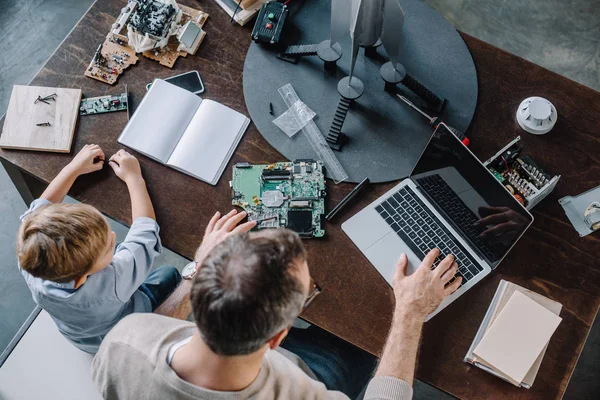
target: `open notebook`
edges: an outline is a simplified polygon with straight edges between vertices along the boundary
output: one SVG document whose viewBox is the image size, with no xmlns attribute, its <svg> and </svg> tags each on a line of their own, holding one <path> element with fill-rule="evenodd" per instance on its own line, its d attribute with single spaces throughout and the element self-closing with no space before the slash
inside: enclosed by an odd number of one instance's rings
<svg viewBox="0 0 600 400">
<path fill-rule="evenodd" d="M 217 183 L 250 121 L 247 117 L 217 102 L 201 98 L 194 94 L 162 80 L 156 80 L 151 87 L 118 139 L 118 142 L 170 167 L 213 185 Z"/>
</svg>

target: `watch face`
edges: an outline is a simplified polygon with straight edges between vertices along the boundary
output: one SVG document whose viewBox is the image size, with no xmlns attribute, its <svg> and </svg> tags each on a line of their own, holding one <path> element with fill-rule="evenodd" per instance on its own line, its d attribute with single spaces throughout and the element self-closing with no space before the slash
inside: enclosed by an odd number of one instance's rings
<svg viewBox="0 0 600 400">
<path fill-rule="evenodd" d="M 184 279 L 191 279 L 195 273 L 196 271 L 196 262 L 192 261 L 184 267 L 181 274 Z"/>
</svg>

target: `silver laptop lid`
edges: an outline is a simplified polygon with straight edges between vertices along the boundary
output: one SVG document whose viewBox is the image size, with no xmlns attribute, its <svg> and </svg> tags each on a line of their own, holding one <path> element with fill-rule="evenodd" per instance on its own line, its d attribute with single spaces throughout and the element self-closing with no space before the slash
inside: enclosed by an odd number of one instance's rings
<svg viewBox="0 0 600 400">
<path fill-rule="evenodd" d="M 534 219 L 530 213 L 510 194 L 472 153 L 450 132 L 443 125 L 439 125 L 412 172 L 410 178 L 421 192 L 447 220 L 470 246 L 494 269 Z"/>
</svg>

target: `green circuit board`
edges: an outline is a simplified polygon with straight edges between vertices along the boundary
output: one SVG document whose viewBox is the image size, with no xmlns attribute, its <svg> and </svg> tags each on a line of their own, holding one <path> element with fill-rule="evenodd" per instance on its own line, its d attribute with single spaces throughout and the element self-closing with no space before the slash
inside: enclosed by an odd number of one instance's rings
<svg viewBox="0 0 600 400">
<path fill-rule="evenodd" d="M 119 111 L 124 111 L 128 110 L 128 93 L 124 93 L 114 96 L 110 95 L 90 98 L 85 98 L 81 100 L 80 107 L 80 115 L 89 115 Z"/>
<path fill-rule="evenodd" d="M 284 227 L 296 231 L 302 238 L 322 237 L 325 233 L 323 226 L 325 187 L 322 162 L 311 160 L 297 160 L 293 162 L 281 162 L 270 164 L 253 165 L 248 163 L 238 163 L 233 168 L 232 180 L 230 184 L 232 191 L 232 204 L 243 208 L 248 214 L 248 219 L 258 221 L 255 230 Z"/>
</svg>

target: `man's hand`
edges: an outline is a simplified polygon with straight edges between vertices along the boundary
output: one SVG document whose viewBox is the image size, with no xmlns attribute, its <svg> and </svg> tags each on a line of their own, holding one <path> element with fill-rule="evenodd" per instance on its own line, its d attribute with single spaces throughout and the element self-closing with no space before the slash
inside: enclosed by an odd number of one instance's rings
<svg viewBox="0 0 600 400">
<path fill-rule="evenodd" d="M 201 245 L 197 250 L 194 259 L 197 263 L 197 265 L 200 265 L 208 253 L 218 244 L 224 240 L 229 236 L 233 234 L 247 232 L 251 229 L 256 226 L 256 221 L 249 221 L 238 226 L 239 222 L 246 217 L 246 212 L 239 213 L 234 209 L 222 218 L 220 212 L 218 212 L 212 217 L 207 226 L 205 232 Z"/>
<path fill-rule="evenodd" d="M 460 285 L 462 277 L 457 279 L 451 284 L 447 284 L 457 272 L 457 266 L 451 254 L 442 260 L 435 269 L 431 270 L 432 265 L 440 253 L 437 248 L 429 252 L 415 272 L 411 276 L 406 275 L 408 260 L 406 254 L 402 254 L 398 261 L 396 273 L 393 279 L 393 287 L 396 300 L 395 311 L 391 329 L 376 374 L 378 376 L 390 376 L 398 378 L 412 385 L 420 337 L 424 319 L 439 306 L 444 298 L 455 291 Z"/>
<path fill-rule="evenodd" d="M 99 145 L 89 144 L 83 147 L 80 151 L 65 168 L 67 170 L 76 176 L 78 176 L 101 170 L 104 164 L 105 156 L 103 151 Z"/>
<path fill-rule="evenodd" d="M 429 252 L 415 272 L 409 276 L 405 275 L 408 264 L 408 260 L 406 254 L 402 254 L 397 263 L 397 269 L 393 281 L 393 287 L 396 300 L 396 311 L 404 311 L 417 314 L 416 316 L 424 318 L 438 307 L 444 298 L 455 291 L 460 285 L 462 278 L 458 278 L 451 284 L 447 285 L 457 271 L 458 267 L 452 255 L 448 255 L 439 263 L 438 267 L 432 270 L 431 268 L 436 258 L 440 253 L 438 249 L 434 249 Z"/>
<path fill-rule="evenodd" d="M 139 162 L 134 156 L 124 150 L 120 150 L 109 159 L 109 164 L 119 178 L 128 184 L 138 179 L 142 179 L 141 168 Z"/>
</svg>

